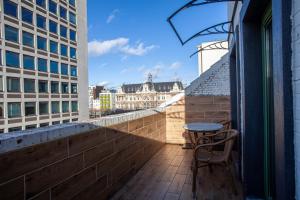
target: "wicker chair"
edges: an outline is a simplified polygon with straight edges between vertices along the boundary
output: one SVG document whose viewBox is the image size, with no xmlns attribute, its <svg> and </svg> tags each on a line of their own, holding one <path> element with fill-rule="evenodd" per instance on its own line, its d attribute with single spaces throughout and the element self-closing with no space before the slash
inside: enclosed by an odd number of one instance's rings
<svg viewBox="0 0 300 200">
<path fill-rule="evenodd" d="M 233 187 L 233 191 L 236 195 L 236 189 L 234 179 L 234 177 L 230 170 L 230 165 L 232 160 L 231 158 L 231 154 L 234 143 L 235 140 L 238 135 L 238 131 L 230 129 L 230 130 L 223 131 L 215 134 L 210 135 L 209 137 L 215 137 L 221 134 L 225 134 L 225 139 L 222 140 L 217 142 L 212 143 L 202 144 L 199 145 L 194 148 L 194 157 L 192 166 L 193 176 L 193 184 L 192 189 L 194 197 L 196 196 L 196 182 L 198 170 L 198 168 L 204 167 L 208 166 L 211 170 L 211 165 L 221 165 L 227 168 L 225 169 L 230 173 L 232 185 Z M 212 151 L 213 147 L 214 147 L 221 144 L 224 144 L 224 148 L 223 151 L 216 152 Z M 208 137 L 206 136 L 201 136 L 204 137 Z"/>
</svg>

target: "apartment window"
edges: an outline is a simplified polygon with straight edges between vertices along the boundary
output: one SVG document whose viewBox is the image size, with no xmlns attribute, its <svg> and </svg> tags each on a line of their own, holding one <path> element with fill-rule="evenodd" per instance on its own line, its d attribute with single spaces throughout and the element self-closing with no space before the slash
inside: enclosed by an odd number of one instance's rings
<svg viewBox="0 0 300 200">
<path fill-rule="evenodd" d="M 51 125 L 56 125 L 60 124 L 60 121 L 55 121 L 51 123 L 53 124 Z"/>
<path fill-rule="evenodd" d="M 60 17 L 64 19 L 67 19 L 67 11 L 64 7 L 60 6 Z"/>
<path fill-rule="evenodd" d="M 7 110 L 8 118 L 12 118 L 21 117 L 21 103 L 15 102 L 11 102 L 7 104 Z"/>
<path fill-rule="evenodd" d="M 10 128 L 9 127 L 8 132 L 12 132 L 21 131 L 22 129 L 22 127 L 12 127 L 14 128 Z"/>
<path fill-rule="evenodd" d="M 36 0 L 36 4 L 41 7 L 44 8 L 46 8 L 46 0 Z"/>
<path fill-rule="evenodd" d="M 47 51 L 47 39 L 39 36 L 37 36 L 37 45 L 38 49 L 42 50 Z"/>
<path fill-rule="evenodd" d="M 34 57 L 26 55 L 23 55 L 23 67 L 24 69 L 35 70 L 35 68 Z"/>
<path fill-rule="evenodd" d="M 12 67 L 19 68 L 20 64 L 19 66 L 19 55 L 20 54 L 9 51 L 6 51 L 6 66 Z"/>
<path fill-rule="evenodd" d="M 37 128 L 37 125 L 28 125 L 24 127 L 26 128 L 24 129 L 29 130 Z"/>
<path fill-rule="evenodd" d="M 12 16 L 17 18 L 18 16 L 18 5 L 8 0 L 4 0 L 4 13 L 7 15 Z"/>
<path fill-rule="evenodd" d="M 53 53 L 58 54 L 58 43 L 54 41 L 50 41 L 50 52 Z"/>
<path fill-rule="evenodd" d="M 0 119 L 4 118 L 4 107 L 3 103 L 0 103 Z"/>
<path fill-rule="evenodd" d="M 31 47 L 34 47 L 34 38 L 33 34 L 23 31 L 22 34 L 22 39 L 23 45 Z"/>
<path fill-rule="evenodd" d="M 56 15 L 57 13 L 57 5 L 54 1 L 50 0 L 48 2 L 49 10 L 50 12 Z"/>
<path fill-rule="evenodd" d="M 75 5 L 76 1 L 74 0 L 69 0 L 69 4 L 75 7 Z"/>
<path fill-rule="evenodd" d="M 68 47 L 65 45 L 61 44 L 60 47 L 60 51 L 61 55 L 67 57 L 68 55 Z"/>
<path fill-rule="evenodd" d="M 76 101 L 72 101 L 71 104 L 72 112 L 78 112 L 78 102 Z"/>
<path fill-rule="evenodd" d="M 3 78 L 4 77 L 0 76 L 0 92 L 3 92 Z"/>
<path fill-rule="evenodd" d="M 50 72 L 53 73 L 58 74 L 58 63 L 54 61 L 50 61 Z"/>
<path fill-rule="evenodd" d="M 69 93 L 69 84 L 64 82 L 62 82 L 61 85 L 61 92 L 64 94 Z"/>
<path fill-rule="evenodd" d="M 35 80 L 33 79 L 24 79 L 24 92 L 27 93 L 35 93 Z"/>
<path fill-rule="evenodd" d="M 51 113 L 54 114 L 60 113 L 59 102 L 58 101 L 54 101 L 52 102 L 51 103 Z"/>
<path fill-rule="evenodd" d="M 23 7 L 22 8 L 22 21 L 26 22 L 30 24 L 33 24 L 33 12 Z"/>
<path fill-rule="evenodd" d="M 70 67 L 71 75 L 71 76 L 76 77 L 77 77 L 77 67 L 76 66 L 72 66 Z"/>
<path fill-rule="evenodd" d="M 77 94 L 78 92 L 77 88 L 77 84 L 75 83 L 71 83 L 71 93 L 73 94 Z"/>
<path fill-rule="evenodd" d="M 17 28 L 12 27 L 8 25 L 5 25 L 5 40 L 14 42 L 18 43 L 19 39 L 19 32 Z"/>
<path fill-rule="evenodd" d="M 63 101 L 62 104 L 62 112 L 64 113 L 68 113 L 69 111 L 69 102 L 67 101 Z"/>
<path fill-rule="evenodd" d="M 69 22 L 73 24 L 76 24 L 76 15 L 74 13 L 70 12 L 69 13 Z"/>
<path fill-rule="evenodd" d="M 36 19 L 37 27 L 42 29 L 46 29 L 46 18 L 42 16 L 37 14 L 36 17 Z"/>
<path fill-rule="evenodd" d="M 20 79 L 15 77 L 7 77 L 7 92 L 20 92 Z"/>
<path fill-rule="evenodd" d="M 60 36 L 66 38 L 67 38 L 67 28 L 66 27 L 61 25 L 60 28 Z"/>
<path fill-rule="evenodd" d="M 38 58 L 38 71 L 47 72 L 47 60 L 46 59 Z"/>
<path fill-rule="evenodd" d="M 72 59 L 76 59 L 77 55 L 76 57 L 76 49 L 71 47 L 70 48 L 70 56 Z"/>
<path fill-rule="evenodd" d="M 25 102 L 25 116 L 32 116 L 36 115 L 36 103 L 34 102 Z"/>
<path fill-rule="evenodd" d="M 69 36 L 70 40 L 75 41 L 76 41 L 76 31 L 70 29 L 69 32 Z"/>
<path fill-rule="evenodd" d="M 58 30 L 57 32 L 57 23 L 51 20 L 49 20 L 49 31 L 53 33 L 57 34 Z"/>
<path fill-rule="evenodd" d="M 61 64 L 61 74 L 64 75 L 68 75 L 68 65 L 66 64 Z"/>
<path fill-rule="evenodd" d="M 57 82 L 51 81 L 51 93 L 59 93 L 59 83 Z"/>
<path fill-rule="evenodd" d="M 48 127 L 49 125 L 49 123 L 42 123 L 41 122 L 40 127 Z"/>
<path fill-rule="evenodd" d="M 63 120 L 62 122 L 63 124 L 68 123 L 71 121 L 69 120 Z"/>
<path fill-rule="evenodd" d="M 40 115 L 44 115 L 49 114 L 48 107 L 48 102 L 39 102 L 39 113 Z"/>
<path fill-rule="evenodd" d="M 42 81 L 41 79 L 38 83 L 39 93 L 47 93 L 48 91 L 48 85 L 47 81 Z"/>
</svg>

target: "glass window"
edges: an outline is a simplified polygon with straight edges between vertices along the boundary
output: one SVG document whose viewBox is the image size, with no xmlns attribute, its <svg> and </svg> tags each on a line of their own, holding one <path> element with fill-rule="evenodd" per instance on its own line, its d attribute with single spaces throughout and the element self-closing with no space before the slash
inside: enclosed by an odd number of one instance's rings
<svg viewBox="0 0 300 200">
<path fill-rule="evenodd" d="M 65 113 L 69 112 L 69 102 L 67 101 L 63 101 L 62 104 L 62 112 Z"/>
<path fill-rule="evenodd" d="M 31 116 L 36 115 L 36 103 L 34 102 L 25 102 L 25 116 Z"/>
<path fill-rule="evenodd" d="M 7 15 L 9 15 L 17 18 L 18 16 L 18 8 L 17 4 L 14 3 L 8 0 L 4 0 L 4 13 Z"/>
<path fill-rule="evenodd" d="M 67 28 L 66 27 L 61 25 L 60 28 L 60 36 L 66 38 L 67 38 Z"/>
<path fill-rule="evenodd" d="M 72 109 L 72 112 L 78 112 L 78 102 L 76 101 L 72 101 L 71 105 Z"/>
<path fill-rule="evenodd" d="M 70 29 L 69 32 L 69 36 L 70 40 L 75 41 L 76 41 L 76 31 Z"/>
<path fill-rule="evenodd" d="M 49 20 L 49 31 L 53 33 L 57 34 L 58 30 L 57 32 L 57 23 L 51 20 Z"/>
<path fill-rule="evenodd" d="M 24 92 L 27 93 L 35 93 L 35 80 L 33 79 L 24 79 Z"/>
<path fill-rule="evenodd" d="M 58 43 L 54 41 L 50 41 L 50 52 L 53 53 L 58 54 Z"/>
<path fill-rule="evenodd" d="M 76 57 L 76 49 L 71 47 L 70 48 L 70 56 L 72 59 L 76 59 L 77 55 Z"/>
<path fill-rule="evenodd" d="M 60 6 L 60 17 L 64 19 L 67 19 L 67 11 L 64 7 Z"/>
<path fill-rule="evenodd" d="M 46 8 L 46 0 L 36 0 L 36 4 L 40 6 L 41 7 Z"/>
<path fill-rule="evenodd" d="M 46 18 L 42 16 L 37 14 L 36 17 L 37 28 L 38 27 L 44 29 L 46 29 Z"/>
<path fill-rule="evenodd" d="M 66 64 L 61 64 L 61 74 L 64 75 L 68 75 L 68 65 Z"/>
<path fill-rule="evenodd" d="M 23 67 L 24 69 L 35 70 L 35 68 L 34 57 L 26 55 L 23 55 Z"/>
<path fill-rule="evenodd" d="M 39 114 L 42 115 L 49 114 L 48 109 L 48 102 L 39 102 Z"/>
<path fill-rule="evenodd" d="M 69 93 L 69 87 L 68 89 L 69 85 L 70 84 L 62 82 L 61 85 L 61 92 L 64 94 Z"/>
<path fill-rule="evenodd" d="M 60 124 L 60 121 L 55 121 L 51 123 L 53 124 L 51 125 L 56 125 Z"/>
<path fill-rule="evenodd" d="M 75 5 L 76 1 L 74 0 L 69 0 L 69 4 L 75 7 Z"/>
<path fill-rule="evenodd" d="M 47 81 L 43 81 L 41 79 L 38 83 L 39 91 L 39 93 L 47 93 L 48 91 L 48 85 Z"/>
<path fill-rule="evenodd" d="M 23 7 L 22 8 L 22 21 L 32 24 L 33 24 L 33 12 Z"/>
<path fill-rule="evenodd" d="M 26 128 L 24 129 L 29 130 L 34 129 L 38 126 L 36 125 L 28 125 L 24 127 Z"/>
<path fill-rule="evenodd" d="M 76 24 L 76 15 L 74 13 L 70 12 L 69 13 L 69 22 L 75 24 Z"/>
<path fill-rule="evenodd" d="M 50 61 L 50 72 L 53 73 L 58 74 L 58 63 L 54 61 Z"/>
<path fill-rule="evenodd" d="M 51 81 L 51 93 L 59 93 L 59 83 L 54 81 Z"/>
<path fill-rule="evenodd" d="M 61 44 L 60 47 L 60 51 L 61 55 L 67 57 L 68 55 L 68 47 L 65 45 Z"/>
<path fill-rule="evenodd" d="M 49 5 L 48 3 L 49 9 L 49 11 L 52 13 L 56 15 L 57 13 L 57 5 L 54 1 L 50 0 L 48 1 Z"/>
<path fill-rule="evenodd" d="M 47 72 L 47 60 L 46 59 L 38 58 L 38 71 Z"/>
<path fill-rule="evenodd" d="M 23 45 L 27 46 L 34 47 L 34 38 L 33 34 L 23 31 L 22 34 L 22 39 Z"/>
<path fill-rule="evenodd" d="M 7 106 L 9 107 L 7 107 L 8 117 L 10 118 L 21 117 L 21 103 L 13 102 L 9 102 Z"/>
<path fill-rule="evenodd" d="M 3 103 L 0 103 L 0 119 L 4 118 L 4 107 Z"/>
<path fill-rule="evenodd" d="M 51 102 L 51 113 L 54 114 L 59 113 L 60 112 L 59 103 L 58 101 L 53 101 L 55 102 Z"/>
<path fill-rule="evenodd" d="M 77 67 L 76 66 L 72 66 L 70 67 L 71 75 L 71 76 L 76 77 L 77 77 Z"/>
<path fill-rule="evenodd" d="M 0 76 L 0 92 L 4 91 L 3 90 L 3 78 L 4 77 Z"/>
<path fill-rule="evenodd" d="M 7 92 L 20 92 L 20 80 L 19 78 L 11 77 L 7 77 Z"/>
<path fill-rule="evenodd" d="M 22 129 L 22 127 L 12 127 L 14 128 L 10 128 L 9 127 L 8 132 L 12 132 L 21 131 Z"/>
<path fill-rule="evenodd" d="M 17 28 L 12 27 L 8 25 L 5 25 L 5 40 L 14 42 L 18 43 L 19 39 L 19 32 Z"/>
<path fill-rule="evenodd" d="M 20 67 L 19 60 L 19 55 L 20 54 L 16 53 L 10 51 L 6 51 L 6 66 L 19 68 Z"/>
<path fill-rule="evenodd" d="M 71 93 L 73 94 L 77 94 L 78 93 L 77 88 L 77 84 L 76 83 L 72 83 L 71 86 Z"/>
<path fill-rule="evenodd" d="M 39 36 L 37 36 L 37 45 L 38 49 L 42 50 L 47 51 L 47 39 Z"/>
<path fill-rule="evenodd" d="M 48 127 L 49 125 L 49 123 L 42 123 L 41 122 L 40 127 Z M 47 114 L 48 114 L 48 113 L 47 112 Z"/>
<path fill-rule="evenodd" d="M 62 122 L 63 124 L 71 122 L 70 121 L 68 118 L 67 120 L 63 120 Z"/>
</svg>

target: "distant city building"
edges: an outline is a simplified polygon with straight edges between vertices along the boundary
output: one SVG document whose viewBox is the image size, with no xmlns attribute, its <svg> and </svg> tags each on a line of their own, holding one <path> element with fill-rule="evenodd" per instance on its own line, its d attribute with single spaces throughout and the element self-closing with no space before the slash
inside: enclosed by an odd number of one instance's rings
<svg viewBox="0 0 300 200">
<path fill-rule="evenodd" d="M 116 105 L 115 104 L 116 95 L 116 91 L 112 90 L 113 91 L 107 90 L 103 90 L 102 92 L 97 95 L 100 96 L 96 99 L 93 99 L 92 102 L 91 110 L 96 111 L 104 111 L 115 110 Z"/>
<path fill-rule="evenodd" d="M 152 81 L 152 76 L 153 75 L 149 74 L 148 79 L 145 83 L 131 84 L 123 84 L 118 90 L 116 94 L 116 109 L 130 110 L 145 109 L 157 107 L 177 94 L 183 91 L 183 85 L 180 81 L 166 82 L 156 82 L 156 83 Z"/>
<path fill-rule="evenodd" d="M 199 51 L 198 54 L 198 63 L 199 75 L 200 75 L 206 71 L 213 65 L 223 57 L 229 51 L 226 49 L 211 49 L 209 50 Z M 215 43 L 219 41 L 213 41 L 215 42 L 210 42 L 202 43 L 202 44 L 198 46 L 198 50 L 199 50 Z M 228 48 L 228 43 L 226 42 L 222 42 L 222 46 L 226 48 Z M 212 48 L 214 48 L 213 45 Z"/>
<path fill-rule="evenodd" d="M 89 98 L 89 109 L 93 109 L 94 108 L 93 103 L 94 105 L 94 100 L 100 99 L 99 98 L 99 93 L 100 93 L 104 90 L 104 86 L 100 86 L 94 85 L 96 86 L 89 86 L 88 90 Z"/>
<path fill-rule="evenodd" d="M 87 17 L 86 0 L 68 1 L 39 0 L 39 1 L 4 0 L 0 2 L 1 11 L 0 14 L 1 20 L 0 25 L 1 29 L 0 58 L 0 133 L 17 131 L 42 127 L 63 123 L 85 120 L 89 118 L 87 90 L 88 85 L 87 46 Z"/>
</svg>

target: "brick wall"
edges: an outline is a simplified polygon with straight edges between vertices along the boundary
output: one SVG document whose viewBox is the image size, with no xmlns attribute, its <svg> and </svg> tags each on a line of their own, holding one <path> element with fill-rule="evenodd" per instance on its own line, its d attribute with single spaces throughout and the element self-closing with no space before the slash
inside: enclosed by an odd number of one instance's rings
<svg viewBox="0 0 300 200">
<path fill-rule="evenodd" d="M 293 58 L 292 62 L 293 64 L 292 71 L 293 75 L 293 79 L 294 107 L 294 124 L 295 136 L 294 134 L 295 142 L 295 146 L 294 144 L 295 152 L 295 168 L 296 190 L 296 199 L 300 199 L 300 1 L 298 0 L 293 0 L 292 13 L 292 19 L 293 25 L 292 38 Z"/>
<path fill-rule="evenodd" d="M 223 120 L 229 119 L 231 110 L 230 105 L 230 97 L 226 96 L 186 96 L 175 104 L 167 108 L 166 113 L 166 123 L 167 143 L 171 143 L 180 144 L 185 143 L 185 139 L 182 137 L 182 133 L 185 133 L 183 128 L 184 124 L 194 122 L 217 122 Z"/>
<path fill-rule="evenodd" d="M 121 187 L 130 177 L 136 173 L 139 168 L 164 145 L 166 138 L 166 121 L 165 114 L 154 115 L 127 122 L 109 127 L 96 128 L 88 132 L 37 145 L 6 153 L 0 155 L 0 200 L 25 199 L 105 199 L 112 193 Z"/>
</svg>

